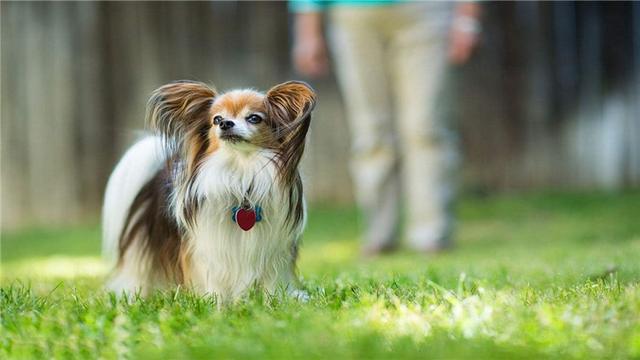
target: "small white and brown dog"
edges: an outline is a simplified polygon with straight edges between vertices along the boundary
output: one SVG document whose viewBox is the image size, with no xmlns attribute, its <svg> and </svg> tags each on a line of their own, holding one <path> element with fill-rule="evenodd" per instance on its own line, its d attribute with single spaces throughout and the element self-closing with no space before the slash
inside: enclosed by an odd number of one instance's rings
<svg viewBox="0 0 640 360">
<path fill-rule="evenodd" d="M 220 94 L 203 83 L 190 81 L 178 81 L 163 86 L 154 91 L 147 105 L 147 125 L 153 133 L 134 144 L 119 162 L 108 181 L 103 210 L 103 253 L 116 264 L 107 287 L 116 292 L 148 294 L 151 290 L 179 285 L 189 286 L 199 293 L 215 294 L 222 303 L 237 299 L 255 284 L 271 293 L 283 289 L 295 296 L 305 296 L 298 288 L 296 265 L 299 241 L 305 224 L 306 215 L 302 184 L 298 169 L 315 102 L 315 93 L 306 83 L 292 81 L 275 86 L 265 93 L 252 90 L 234 90 Z"/>
</svg>

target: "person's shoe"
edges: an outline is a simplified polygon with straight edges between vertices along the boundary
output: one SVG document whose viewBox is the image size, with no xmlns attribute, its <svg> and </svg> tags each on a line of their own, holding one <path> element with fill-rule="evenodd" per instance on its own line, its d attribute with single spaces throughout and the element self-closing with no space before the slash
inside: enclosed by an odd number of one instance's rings
<svg viewBox="0 0 640 360">
<path fill-rule="evenodd" d="M 395 251 L 398 247 L 394 244 L 368 244 L 361 249 L 361 253 L 363 257 L 370 258 L 391 253 Z"/>
<path fill-rule="evenodd" d="M 444 242 L 433 242 L 427 243 L 423 245 L 417 246 L 413 246 L 412 249 L 417 252 L 424 254 L 440 254 L 449 251 L 453 246 L 449 240 Z"/>
<path fill-rule="evenodd" d="M 452 236 L 453 238 L 453 223 L 450 221 L 445 223 L 438 223 L 428 226 L 419 227 L 408 233 L 407 244 L 411 250 L 424 254 L 439 254 L 444 252 L 450 250 L 453 245 Z"/>
</svg>

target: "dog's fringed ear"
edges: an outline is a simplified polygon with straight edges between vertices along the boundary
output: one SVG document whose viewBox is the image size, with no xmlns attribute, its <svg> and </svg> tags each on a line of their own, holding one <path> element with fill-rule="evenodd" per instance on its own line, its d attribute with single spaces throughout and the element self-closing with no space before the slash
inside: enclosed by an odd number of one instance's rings
<svg viewBox="0 0 640 360">
<path fill-rule="evenodd" d="M 162 86 L 153 92 L 147 104 L 146 123 L 151 130 L 156 131 L 164 138 L 169 151 L 184 151 L 190 153 L 201 149 L 189 149 L 194 146 L 198 147 L 205 146 L 207 130 L 209 126 L 208 112 L 216 95 L 216 91 L 203 83 L 185 80 L 170 83 Z M 194 154 L 183 154 L 189 156 Z"/>
<path fill-rule="evenodd" d="M 306 83 L 297 81 L 290 81 L 275 86 L 268 91 L 266 96 L 268 115 L 279 143 L 278 155 L 276 161 L 280 171 L 281 179 L 287 184 L 292 184 L 295 180 L 297 167 L 304 151 L 306 135 L 310 125 L 311 113 L 315 106 L 316 98 L 314 90 Z"/>
</svg>

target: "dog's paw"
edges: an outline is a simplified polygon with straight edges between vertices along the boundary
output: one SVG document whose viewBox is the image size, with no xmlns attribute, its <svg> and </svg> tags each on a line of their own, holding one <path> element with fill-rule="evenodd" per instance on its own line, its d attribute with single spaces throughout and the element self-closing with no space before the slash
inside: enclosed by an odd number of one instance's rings
<svg viewBox="0 0 640 360">
<path fill-rule="evenodd" d="M 289 296 L 303 303 L 307 303 L 310 299 L 310 295 L 305 291 L 303 290 L 295 289 L 289 291 Z"/>
</svg>

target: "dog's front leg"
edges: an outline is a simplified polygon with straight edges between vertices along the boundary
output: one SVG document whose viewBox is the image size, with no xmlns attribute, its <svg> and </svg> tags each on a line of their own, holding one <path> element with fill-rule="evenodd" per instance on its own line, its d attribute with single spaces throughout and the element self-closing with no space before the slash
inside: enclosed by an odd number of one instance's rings
<svg viewBox="0 0 640 360">
<path fill-rule="evenodd" d="M 300 281 L 296 273 L 296 268 L 295 263 L 292 262 L 288 267 L 279 272 L 278 277 L 275 288 L 284 290 L 287 296 L 289 296 L 299 301 L 304 302 L 309 301 L 310 297 L 307 291 L 304 290 Z"/>
</svg>

